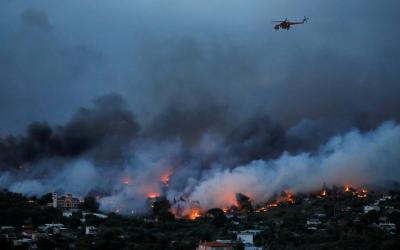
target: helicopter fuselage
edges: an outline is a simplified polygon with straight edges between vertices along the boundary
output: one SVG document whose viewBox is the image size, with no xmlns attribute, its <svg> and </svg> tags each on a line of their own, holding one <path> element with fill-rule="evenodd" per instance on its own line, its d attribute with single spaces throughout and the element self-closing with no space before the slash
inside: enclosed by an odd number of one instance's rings
<svg viewBox="0 0 400 250">
<path fill-rule="evenodd" d="M 275 29 L 277 30 L 280 29 L 284 29 L 289 30 L 290 28 L 290 23 L 288 22 L 282 22 L 282 23 L 275 25 Z"/>
</svg>

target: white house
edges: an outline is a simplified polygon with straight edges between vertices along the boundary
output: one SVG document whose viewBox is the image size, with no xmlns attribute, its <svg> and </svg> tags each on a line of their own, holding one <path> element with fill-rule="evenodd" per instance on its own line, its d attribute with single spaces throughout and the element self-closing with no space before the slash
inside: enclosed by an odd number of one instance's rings
<svg viewBox="0 0 400 250">
<path fill-rule="evenodd" d="M 367 205 L 365 206 L 364 207 L 364 213 L 367 213 L 374 210 L 379 212 L 380 211 L 380 207 L 376 205 Z"/>
<path fill-rule="evenodd" d="M 88 235 L 96 235 L 98 231 L 98 228 L 93 226 L 87 226 L 85 229 L 85 234 Z"/>
<path fill-rule="evenodd" d="M 315 218 L 311 218 L 306 221 L 306 228 L 312 230 L 317 230 L 318 228 L 322 223 L 319 219 Z"/>
<path fill-rule="evenodd" d="M 63 228 L 66 227 L 62 224 L 45 224 L 38 227 L 38 229 L 42 231 L 46 231 L 53 228 L 53 229 L 56 228 L 61 229 L 59 228 Z"/>
<path fill-rule="evenodd" d="M 396 225 L 393 223 L 386 222 L 384 223 L 379 223 L 378 226 L 380 228 L 383 230 L 385 230 L 387 232 L 392 232 L 396 230 Z"/>
<path fill-rule="evenodd" d="M 262 231 L 260 230 L 244 230 L 237 234 L 237 240 L 240 241 L 246 245 L 247 244 L 253 245 L 254 243 L 254 237 L 255 235 L 260 233 Z"/>
</svg>

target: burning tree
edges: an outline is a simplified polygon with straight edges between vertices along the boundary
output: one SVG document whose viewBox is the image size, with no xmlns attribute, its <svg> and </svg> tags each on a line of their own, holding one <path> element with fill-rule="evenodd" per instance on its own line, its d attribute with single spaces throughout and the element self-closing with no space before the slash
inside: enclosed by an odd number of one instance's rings
<svg viewBox="0 0 400 250">
<path fill-rule="evenodd" d="M 247 196 L 241 193 L 237 193 L 236 195 L 236 199 L 238 206 L 238 208 L 242 211 L 249 212 L 253 212 L 253 209 L 250 198 Z"/>
</svg>

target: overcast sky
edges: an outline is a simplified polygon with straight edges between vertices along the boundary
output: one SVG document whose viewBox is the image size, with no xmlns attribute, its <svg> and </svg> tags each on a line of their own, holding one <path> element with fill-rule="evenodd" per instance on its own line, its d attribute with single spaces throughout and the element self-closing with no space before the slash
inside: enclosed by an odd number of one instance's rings
<svg viewBox="0 0 400 250">
<path fill-rule="evenodd" d="M 111 93 L 120 93 L 142 124 L 146 123 L 169 106 L 182 106 L 195 112 L 198 107 L 213 104 L 226 106 L 232 120 L 241 119 L 260 113 L 265 114 L 285 126 L 292 126 L 306 119 L 350 120 L 351 126 L 375 126 L 383 121 L 400 118 L 400 83 L 399 12 L 400 2 L 396 0 L 217 0 L 120 0 L 116 1 L 40 0 L 32 1 L 0 0 L 0 135 L 22 132 L 28 123 L 39 120 L 56 124 L 65 122 L 78 107 L 90 105 L 94 98 Z M 271 21 L 287 18 L 296 21 L 301 19 L 308 15 L 310 22 L 287 31 L 274 31 Z"/>
</svg>

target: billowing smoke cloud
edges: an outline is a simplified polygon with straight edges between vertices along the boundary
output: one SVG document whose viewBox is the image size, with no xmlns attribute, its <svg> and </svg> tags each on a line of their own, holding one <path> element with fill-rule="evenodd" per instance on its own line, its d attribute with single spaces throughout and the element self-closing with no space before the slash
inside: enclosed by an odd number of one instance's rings
<svg viewBox="0 0 400 250">
<path fill-rule="evenodd" d="M 99 170 L 94 167 L 90 162 L 81 160 L 65 165 L 61 169 L 50 174 L 47 174 L 45 178 L 35 179 L 30 179 L 12 182 L 9 188 L 10 191 L 22 193 L 28 195 L 41 195 L 47 193 L 51 190 L 57 191 L 62 193 L 69 192 L 82 196 L 88 194 L 97 184 L 95 180 L 99 180 Z"/>
<path fill-rule="evenodd" d="M 137 134 L 139 127 L 132 113 L 126 110 L 123 101 L 119 96 L 114 94 L 102 97 L 95 100 L 93 108 L 80 108 L 65 125 L 52 128 L 46 123 L 34 122 L 27 129 L 27 134 L 24 136 L 9 136 L 5 138 L 0 138 L 0 168 L 22 168 L 24 164 L 31 164 L 42 159 L 58 157 L 72 157 L 81 156 L 84 154 L 90 154 L 98 161 L 110 162 L 121 159 L 124 147 Z"/>
<path fill-rule="evenodd" d="M 165 195 L 173 204 L 183 202 L 183 207 L 190 201 L 198 201 L 203 208 L 224 207 L 237 204 L 239 193 L 249 197 L 255 204 L 261 202 L 286 189 L 297 192 L 317 190 L 324 183 L 331 185 L 349 184 L 356 185 L 368 185 L 379 184 L 389 180 L 396 180 L 400 177 L 397 168 L 399 157 L 400 126 L 393 122 L 384 123 L 375 130 L 364 132 L 354 129 L 344 134 L 332 137 L 326 143 L 311 151 L 298 145 L 292 152 L 294 140 L 301 146 L 303 138 L 286 134 L 298 134 L 297 130 L 305 124 L 301 124 L 285 131 L 282 126 L 273 123 L 267 118 L 254 118 L 227 133 L 205 132 L 195 144 L 185 142 L 183 135 L 173 133 L 165 138 L 145 132 L 141 133 L 130 112 L 124 111 L 122 101 L 118 96 L 113 95 L 96 99 L 94 109 L 82 109 L 64 126 L 59 126 L 56 131 L 64 138 L 69 138 L 67 131 L 74 131 L 73 137 L 80 147 L 71 154 L 53 153 L 66 151 L 44 151 L 52 144 L 48 143 L 53 135 L 51 129 L 31 129 L 43 127 L 37 125 L 29 127 L 32 131 L 28 137 L 36 145 L 41 145 L 40 150 L 32 151 L 36 157 L 34 161 L 29 161 L 20 169 L 2 171 L 0 178 L 0 185 L 13 191 L 31 195 L 40 195 L 50 191 L 69 192 L 82 196 L 89 194 L 100 194 L 101 209 L 108 211 L 118 211 L 126 213 L 145 211 L 147 198 Z M 165 123 L 159 126 L 168 126 L 168 118 Z"/>
<path fill-rule="evenodd" d="M 378 184 L 388 180 L 398 180 L 400 173 L 398 169 L 398 164 L 400 160 L 400 126 L 392 122 L 387 122 L 374 131 L 363 134 L 356 130 L 351 131 L 343 135 L 331 138 L 328 143 L 322 146 L 317 154 L 304 153 L 296 155 L 284 154 L 279 159 L 268 161 L 258 160 L 245 165 L 230 169 L 223 168 L 212 170 L 204 176 L 203 180 L 198 183 L 191 195 L 192 199 L 201 201 L 205 207 L 224 207 L 235 204 L 235 195 L 241 192 L 251 197 L 256 202 L 262 202 L 283 190 L 288 189 L 297 192 L 314 191 L 321 187 L 324 181 L 329 185 L 346 184 L 359 185 Z"/>
<path fill-rule="evenodd" d="M 1 1 L 0 6 L 0 66 L 2 70 L 0 77 L 0 134 L 21 133 L 27 124 L 35 120 L 48 121 L 51 125 L 65 122 L 77 107 L 87 105 L 93 98 L 112 92 L 122 95 L 136 115 L 140 124 L 150 123 L 168 107 L 176 113 L 191 117 L 185 110 L 200 111 L 200 107 L 216 111 L 200 115 L 215 129 L 225 130 L 226 124 L 244 123 L 250 116 L 267 114 L 273 122 L 280 124 L 286 128 L 294 126 L 304 119 L 341 126 L 333 126 L 324 134 L 319 130 L 321 138 L 330 138 L 331 132 L 342 133 L 353 127 L 365 130 L 373 129 L 387 119 L 399 119 L 399 99 L 398 70 L 400 50 L 397 44 L 400 36 L 395 32 L 384 32 L 384 30 L 395 30 L 400 17 L 395 11 L 400 3 L 395 0 L 389 0 L 383 5 L 373 0 L 356 0 L 343 3 L 337 0 L 321 3 L 284 0 L 256 0 L 249 3 L 237 0 L 207 1 L 149 1 L 110 2 L 102 0 L 84 4 L 66 1 L 56 5 L 48 0 L 41 0 L 34 3 L 18 3 L 14 1 Z M 275 32 L 269 21 L 280 18 L 301 19 L 305 14 L 311 18 L 311 22 L 288 32 Z M 194 130 L 205 129 L 203 123 L 197 122 Z M 365 11 L 355 11 L 361 5 Z M 164 131 L 156 131 L 162 136 Z"/>
</svg>

